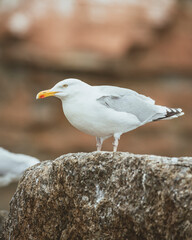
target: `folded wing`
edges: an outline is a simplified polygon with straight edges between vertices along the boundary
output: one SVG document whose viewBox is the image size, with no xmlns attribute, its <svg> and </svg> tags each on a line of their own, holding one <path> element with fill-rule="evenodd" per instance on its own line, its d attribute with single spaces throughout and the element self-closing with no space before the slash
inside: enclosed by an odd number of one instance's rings
<svg viewBox="0 0 192 240">
<path fill-rule="evenodd" d="M 145 100 L 136 95 L 128 94 L 124 95 L 115 95 L 103 96 L 97 99 L 99 102 L 107 107 L 119 112 L 123 112 L 130 113 L 134 115 L 138 118 L 141 123 L 149 122 L 153 120 L 153 118 L 158 112 L 156 108 L 156 106 Z"/>
</svg>

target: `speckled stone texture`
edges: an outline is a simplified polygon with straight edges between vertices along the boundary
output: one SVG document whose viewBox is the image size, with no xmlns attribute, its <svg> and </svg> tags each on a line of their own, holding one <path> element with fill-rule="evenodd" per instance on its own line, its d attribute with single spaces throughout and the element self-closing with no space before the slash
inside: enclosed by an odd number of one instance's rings
<svg viewBox="0 0 192 240">
<path fill-rule="evenodd" d="M 126 239 L 131 240 L 179 240 L 192 239 L 192 158 L 188 157 L 174 158 L 161 157 L 148 155 L 137 155 L 119 152 L 115 153 L 107 152 L 95 152 L 91 153 L 80 153 L 64 155 L 53 161 L 47 161 L 32 167 L 26 171 L 18 186 L 10 204 L 10 214 L 5 226 L 5 239 L 18 240 L 63 240 L 67 239 L 104 240 L 112 239 L 117 240 L 122 240 Z"/>
<path fill-rule="evenodd" d="M 4 223 L 8 216 L 8 211 L 4 210 L 0 210 L 0 240 L 4 240 L 3 231 L 3 227 Z"/>
</svg>

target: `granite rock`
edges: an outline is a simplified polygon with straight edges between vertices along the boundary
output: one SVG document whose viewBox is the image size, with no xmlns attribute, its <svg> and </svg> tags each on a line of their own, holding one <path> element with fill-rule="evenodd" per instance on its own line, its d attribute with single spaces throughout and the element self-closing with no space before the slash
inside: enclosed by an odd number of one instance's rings
<svg viewBox="0 0 192 240">
<path fill-rule="evenodd" d="M 4 223 L 8 216 L 8 211 L 4 210 L 0 210 L 0 240 L 4 240 L 3 233 L 3 227 Z"/>
<path fill-rule="evenodd" d="M 161 239 L 178 239 L 187 240 L 192 239 L 192 158 L 188 157 L 175 158 L 171 158 L 148 155 L 136 155 L 128 153 L 119 152 L 115 153 L 109 152 L 94 152 L 90 153 L 78 153 L 64 155 L 53 161 L 46 161 L 27 170 L 21 180 L 10 204 L 10 210 L 9 217 L 5 225 L 4 234 L 6 239 L 18 240 L 77 239 L 116 239 L 129 239 L 133 240 L 140 239 L 144 240 Z"/>
</svg>

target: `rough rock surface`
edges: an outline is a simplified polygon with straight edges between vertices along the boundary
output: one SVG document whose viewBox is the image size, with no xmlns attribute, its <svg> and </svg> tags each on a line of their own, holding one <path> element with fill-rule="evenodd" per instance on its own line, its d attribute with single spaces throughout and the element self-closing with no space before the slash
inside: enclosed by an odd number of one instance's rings
<svg viewBox="0 0 192 240">
<path fill-rule="evenodd" d="M 4 223 L 8 216 L 8 211 L 4 210 L 0 210 L 0 240 L 4 240 L 3 233 L 3 227 Z"/>
<path fill-rule="evenodd" d="M 127 239 L 134 240 L 138 239 L 145 240 L 157 239 L 178 240 L 192 239 L 192 158 L 186 157 L 176 158 L 172 158 L 144 155 L 137 155 L 120 152 L 116 153 L 106 152 L 87 153 L 67 154 L 53 161 L 46 161 L 32 167 L 26 171 L 18 186 L 17 190 L 11 201 L 9 218 L 6 223 L 5 230 L 5 239 L 19 240 L 76 239 L 113 239 L 117 240 Z"/>
</svg>

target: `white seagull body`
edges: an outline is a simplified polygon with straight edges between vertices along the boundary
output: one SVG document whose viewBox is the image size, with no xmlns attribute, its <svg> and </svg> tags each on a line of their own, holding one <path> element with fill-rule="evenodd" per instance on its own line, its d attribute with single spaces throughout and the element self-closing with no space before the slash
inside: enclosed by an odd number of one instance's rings
<svg viewBox="0 0 192 240">
<path fill-rule="evenodd" d="M 38 159 L 24 154 L 13 153 L 8 151 L 3 148 L 0 147 L 0 187 L 5 186 L 12 182 L 18 181 L 22 175 L 25 170 L 30 167 L 40 162 Z"/>
<path fill-rule="evenodd" d="M 37 99 L 51 96 L 55 96 L 61 99 L 64 113 L 69 122 L 75 127 L 81 131 L 91 135 L 96 136 L 97 142 L 97 150 L 101 150 L 102 144 L 104 140 L 114 135 L 113 151 L 117 150 L 119 140 L 121 135 L 126 132 L 130 131 L 149 122 L 156 121 L 162 119 L 171 119 L 183 115 L 182 109 L 178 108 L 168 108 L 163 106 L 155 105 L 155 101 L 150 98 L 140 94 L 132 90 L 113 86 L 91 86 L 77 79 L 67 79 L 59 82 L 51 89 L 42 91 L 37 94 Z"/>
</svg>

